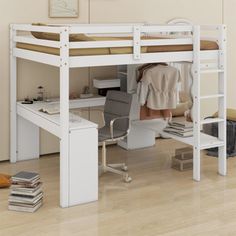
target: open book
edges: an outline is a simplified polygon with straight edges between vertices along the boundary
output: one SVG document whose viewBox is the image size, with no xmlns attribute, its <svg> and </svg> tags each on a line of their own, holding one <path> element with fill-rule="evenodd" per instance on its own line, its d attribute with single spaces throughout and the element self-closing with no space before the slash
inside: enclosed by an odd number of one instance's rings
<svg viewBox="0 0 236 236">
<path fill-rule="evenodd" d="M 53 103 L 55 104 L 50 104 L 44 105 L 37 111 L 42 112 L 47 114 L 50 115 L 60 114 L 60 105 L 57 103 Z M 77 114 L 72 111 L 72 113 L 70 110 L 70 116 L 69 121 L 73 123 L 74 122 L 81 122 L 82 120 L 80 116 L 81 116 L 81 114 Z"/>
</svg>

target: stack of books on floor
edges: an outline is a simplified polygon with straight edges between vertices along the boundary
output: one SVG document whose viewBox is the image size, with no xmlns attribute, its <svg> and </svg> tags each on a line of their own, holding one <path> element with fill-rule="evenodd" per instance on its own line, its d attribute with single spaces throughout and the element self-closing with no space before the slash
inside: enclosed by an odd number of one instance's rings
<svg viewBox="0 0 236 236">
<path fill-rule="evenodd" d="M 41 183 L 39 174 L 35 173 L 22 171 L 13 176 L 12 179 L 11 192 L 9 198 L 9 207 L 8 205 L 9 210 L 28 212 L 34 212 L 41 207 L 43 202 L 43 198 L 42 183 Z"/>
<path fill-rule="evenodd" d="M 192 122 L 184 121 L 174 121 L 170 123 L 169 124 L 164 130 L 165 132 L 182 137 L 192 137 L 193 135 L 193 124 Z"/>
</svg>

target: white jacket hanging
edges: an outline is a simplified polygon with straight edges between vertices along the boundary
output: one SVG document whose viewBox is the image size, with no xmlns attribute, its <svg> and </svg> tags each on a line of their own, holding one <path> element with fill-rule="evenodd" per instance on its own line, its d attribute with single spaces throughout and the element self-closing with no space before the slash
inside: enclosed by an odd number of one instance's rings
<svg viewBox="0 0 236 236">
<path fill-rule="evenodd" d="M 171 66 L 159 65 L 151 68 L 152 69 L 147 69 L 144 73 L 142 78 L 138 85 L 137 94 L 138 92 L 139 101 L 142 106 L 146 104 L 148 108 L 155 110 L 172 109 L 176 108 L 177 103 L 178 83 L 180 80 L 180 75 L 179 71 L 175 68 Z"/>
</svg>

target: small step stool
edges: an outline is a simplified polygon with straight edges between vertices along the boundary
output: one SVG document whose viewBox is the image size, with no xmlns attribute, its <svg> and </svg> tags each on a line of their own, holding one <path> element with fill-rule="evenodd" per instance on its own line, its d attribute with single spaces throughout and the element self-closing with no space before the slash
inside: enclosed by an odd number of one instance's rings
<svg viewBox="0 0 236 236">
<path fill-rule="evenodd" d="M 191 147 L 188 147 L 184 148 L 176 149 L 175 154 L 176 155 L 172 157 L 172 166 L 170 166 L 174 169 L 181 171 L 189 170 L 193 169 L 193 149 Z"/>
</svg>

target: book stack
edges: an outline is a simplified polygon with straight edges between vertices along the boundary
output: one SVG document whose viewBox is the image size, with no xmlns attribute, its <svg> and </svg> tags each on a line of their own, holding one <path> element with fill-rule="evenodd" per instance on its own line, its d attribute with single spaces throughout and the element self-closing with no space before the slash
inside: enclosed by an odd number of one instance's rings
<svg viewBox="0 0 236 236">
<path fill-rule="evenodd" d="M 42 183 L 40 182 L 40 178 L 39 174 L 35 173 L 22 171 L 13 176 L 12 179 L 11 192 L 9 198 L 9 207 L 8 205 L 9 210 L 28 212 L 34 212 L 39 208 L 40 208 L 43 202 L 43 198 Z"/>
<path fill-rule="evenodd" d="M 193 124 L 192 122 L 184 121 L 174 121 L 170 123 L 169 124 L 164 130 L 165 132 L 182 137 L 192 137 L 193 135 Z"/>
<path fill-rule="evenodd" d="M 193 151 L 192 147 L 186 147 L 184 148 L 180 148 L 175 150 L 175 154 L 172 158 L 172 168 L 176 169 L 180 171 L 183 171 L 188 170 L 193 168 Z"/>
</svg>

